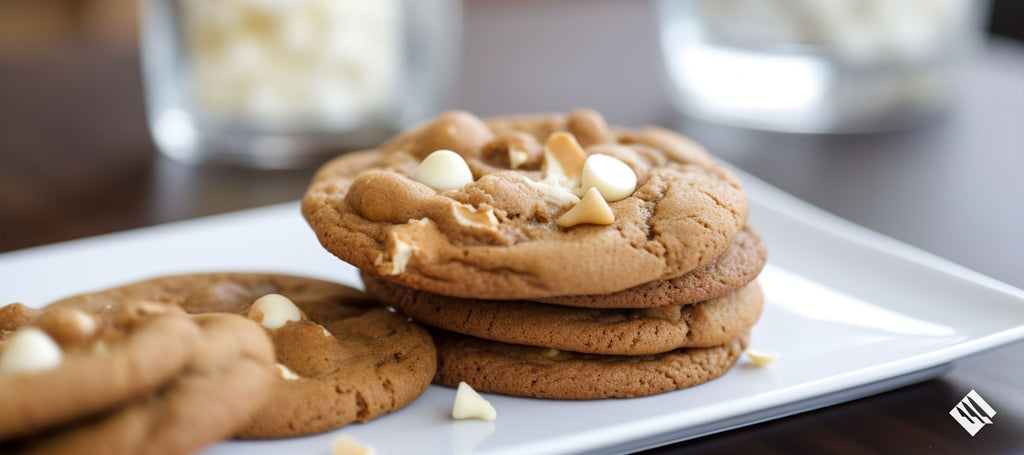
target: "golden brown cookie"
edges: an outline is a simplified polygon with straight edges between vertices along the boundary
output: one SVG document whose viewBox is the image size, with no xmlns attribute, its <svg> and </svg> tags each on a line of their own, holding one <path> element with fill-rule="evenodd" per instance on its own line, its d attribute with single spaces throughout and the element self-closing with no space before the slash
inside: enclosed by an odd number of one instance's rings
<svg viewBox="0 0 1024 455">
<path fill-rule="evenodd" d="M 567 399 L 627 398 L 652 395 L 693 386 L 721 376 L 733 366 L 749 342 L 749 335 L 745 334 L 720 346 L 707 348 L 686 348 L 655 355 L 639 356 L 608 356 L 592 354 L 582 354 L 537 347 L 502 343 L 440 331 L 435 335 L 439 356 L 438 372 L 434 382 L 454 388 L 462 380 L 478 391 L 537 398 Z"/>
<path fill-rule="evenodd" d="M 266 402 L 274 377 L 273 348 L 260 326 L 235 314 L 205 314 L 192 317 L 201 333 L 184 369 L 160 389 L 112 410 L 41 436 L 20 442 L 10 448 L 13 454 L 182 454 L 190 453 L 211 443 L 231 436 L 248 423 L 250 419 Z"/>
<path fill-rule="evenodd" d="M 580 109 L 569 114 L 530 115 L 482 120 L 466 112 L 449 112 L 370 151 L 346 154 L 320 168 L 303 199 L 303 213 L 325 249 L 360 269 L 405 286 L 463 298 L 532 299 L 564 295 L 607 294 L 654 281 L 675 278 L 705 265 L 725 251 L 746 221 L 747 201 L 738 178 L 692 141 L 676 133 L 658 128 L 625 129 L 608 127 L 597 113 Z M 618 201 L 599 192 L 596 199 L 584 197 L 585 161 L 595 154 L 618 159 L 636 177 L 635 189 Z M 439 149 L 455 151 L 465 162 L 468 172 L 450 164 L 450 157 L 420 173 L 423 160 Z M 597 215 L 562 218 L 588 200 L 594 204 Z M 580 219 L 597 221 L 571 225 Z"/>
<path fill-rule="evenodd" d="M 759 286 L 754 282 L 728 295 L 700 303 L 644 309 L 589 309 L 568 307 L 524 301 L 461 299 L 407 288 L 364 274 L 363 278 L 368 293 L 402 313 L 423 324 L 466 335 L 502 342 L 552 348 L 583 353 L 613 355 L 643 355 L 660 353 L 684 347 L 708 347 L 721 345 L 748 331 L 760 316 L 763 300 Z"/>
<path fill-rule="evenodd" d="M 199 327 L 179 308 L 135 302 L 131 302 L 94 315 L 70 308 L 45 312 L 13 304 L 0 309 L 0 326 L 7 332 L 0 350 L 9 357 L 15 333 L 20 330 L 39 329 L 59 345 L 59 357 L 52 366 L 36 371 L 0 371 L 0 441 L 28 435 L 81 418 L 111 410 L 131 400 L 146 396 L 173 379 L 185 368 L 199 337 Z M 13 314 L 26 315 L 15 323 Z M 27 353 L 36 357 L 46 353 Z"/>
<path fill-rule="evenodd" d="M 762 236 L 750 225 L 746 225 L 737 235 L 733 244 L 710 263 L 696 270 L 675 278 L 647 283 L 625 290 L 608 294 L 596 294 L 577 296 L 563 296 L 534 299 L 539 302 L 568 306 L 590 308 L 649 308 L 698 302 L 720 297 L 735 291 L 754 280 L 760 273 L 767 261 L 767 250 Z"/>
<path fill-rule="evenodd" d="M 139 298 L 175 303 L 191 313 L 222 312 L 245 314 L 261 322 L 263 315 L 250 308 L 261 297 L 272 294 L 283 295 L 300 310 L 302 315 L 291 320 L 281 319 L 278 327 L 265 329 L 273 341 L 280 369 L 269 403 L 238 436 L 248 438 L 265 438 L 303 435 L 323 432 L 356 421 L 363 422 L 400 408 L 413 401 L 428 387 L 436 369 L 436 352 L 428 332 L 404 317 L 386 310 L 359 291 L 338 284 L 307 278 L 274 274 L 221 273 L 162 277 L 100 292 L 77 296 L 54 303 L 50 307 L 102 308 L 111 301 Z"/>
</svg>

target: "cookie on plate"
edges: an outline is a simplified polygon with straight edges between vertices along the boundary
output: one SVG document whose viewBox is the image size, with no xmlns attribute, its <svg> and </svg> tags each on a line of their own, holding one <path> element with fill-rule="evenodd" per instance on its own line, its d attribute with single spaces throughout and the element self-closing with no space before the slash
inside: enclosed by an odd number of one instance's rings
<svg viewBox="0 0 1024 455">
<path fill-rule="evenodd" d="M 191 313 L 225 312 L 243 314 L 261 323 L 272 341 L 276 352 L 278 374 L 268 403 L 237 436 L 245 438 L 267 438 L 306 435 L 330 430 L 356 421 L 364 422 L 402 407 L 414 400 L 427 389 L 436 370 L 436 352 L 428 331 L 403 317 L 383 308 L 360 291 L 337 284 L 309 278 L 276 274 L 244 273 L 211 273 L 163 277 L 98 292 L 73 297 L 54 303 L 50 307 L 102 308 L 114 301 L 141 298 L 177 304 Z"/>
<path fill-rule="evenodd" d="M 199 328 L 183 311 L 173 307 L 161 308 L 134 303 L 95 315 L 74 309 L 66 309 L 46 312 L 13 303 L 0 309 L 0 338 L 2 338 L 0 367 L 0 440 L 29 435 L 47 428 L 112 409 L 125 402 L 149 394 L 176 376 L 186 365 L 198 340 Z"/>
<path fill-rule="evenodd" d="M 744 334 L 719 346 L 706 348 L 683 348 L 660 354 L 643 356 L 612 356 L 576 353 L 546 348 L 503 343 L 439 331 L 435 336 L 440 357 L 435 383 L 455 388 L 462 380 L 478 391 L 518 396 L 557 399 L 586 399 L 638 397 L 667 392 L 697 385 L 721 376 L 732 367 L 748 344 L 749 334 Z"/>
<path fill-rule="evenodd" d="M 686 274 L 711 262 L 730 246 L 747 219 L 747 200 L 738 178 L 695 143 L 675 132 L 653 127 L 630 129 L 609 127 L 596 112 L 581 109 L 570 113 L 516 116 L 482 120 L 466 112 L 449 112 L 372 150 L 342 155 L 321 167 L 303 198 L 302 211 L 324 248 L 366 272 L 405 286 L 454 297 L 493 299 L 534 299 L 570 295 L 605 294 Z"/>
<path fill-rule="evenodd" d="M 0 410 L 6 416 L 13 411 L 18 417 L 3 417 L 5 425 L 16 422 L 21 433 L 2 443 L 5 454 L 83 453 L 129 454 L 140 453 L 188 453 L 232 435 L 262 407 L 274 377 L 272 347 L 259 325 L 237 315 L 224 314 L 189 316 L 177 307 L 142 301 L 128 301 L 92 315 L 70 307 L 42 312 L 39 317 L 6 338 L 2 361 L 14 357 L 14 371 L 0 372 Z M 60 346 L 43 341 L 21 342 L 25 334 L 37 331 L 52 340 L 64 340 Z M 46 416 L 29 420 L 34 425 L 26 431 L 23 416 Z M 38 365 L 38 358 L 52 358 L 51 365 Z M 37 359 L 35 366 L 24 358 Z"/>
</svg>

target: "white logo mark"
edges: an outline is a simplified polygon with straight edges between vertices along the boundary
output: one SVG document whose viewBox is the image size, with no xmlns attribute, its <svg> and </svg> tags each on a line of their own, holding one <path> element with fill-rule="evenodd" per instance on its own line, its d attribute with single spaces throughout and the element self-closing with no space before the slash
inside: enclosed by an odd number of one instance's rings
<svg viewBox="0 0 1024 455">
<path fill-rule="evenodd" d="M 973 388 L 949 413 L 972 437 L 977 434 L 984 425 L 992 424 L 992 418 L 997 413 Z"/>
</svg>

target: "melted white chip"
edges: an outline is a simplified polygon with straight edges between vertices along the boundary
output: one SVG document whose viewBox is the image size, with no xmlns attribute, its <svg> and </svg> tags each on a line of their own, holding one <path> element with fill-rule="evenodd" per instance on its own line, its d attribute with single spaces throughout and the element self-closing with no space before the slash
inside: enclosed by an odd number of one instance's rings
<svg viewBox="0 0 1024 455">
<path fill-rule="evenodd" d="M 53 369 L 61 363 L 63 355 L 61 348 L 48 334 L 38 328 L 28 327 L 17 331 L 7 340 L 5 350 L 0 354 L 0 372 L 12 373 L 35 372 Z"/>
<path fill-rule="evenodd" d="M 275 364 L 279 376 L 286 380 L 298 380 L 302 377 L 295 373 L 283 364 L 279 363 Z"/>
<path fill-rule="evenodd" d="M 259 323 L 266 328 L 273 330 L 279 328 L 289 321 L 298 321 L 303 319 L 303 315 L 296 305 L 291 300 L 284 296 L 279 294 L 267 294 L 254 302 L 250 308 L 250 314 L 254 312 L 262 314 L 262 319 Z"/>
</svg>

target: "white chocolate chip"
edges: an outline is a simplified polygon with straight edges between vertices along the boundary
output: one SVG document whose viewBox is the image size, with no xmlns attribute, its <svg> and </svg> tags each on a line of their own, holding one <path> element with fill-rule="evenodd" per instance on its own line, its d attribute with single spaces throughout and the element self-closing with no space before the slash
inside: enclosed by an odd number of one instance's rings
<svg viewBox="0 0 1024 455">
<path fill-rule="evenodd" d="M 575 180 L 580 177 L 587 156 L 573 134 L 567 132 L 556 132 L 549 137 L 544 148 L 544 177 L 554 176 L 559 179 Z"/>
<path fill-rule="evenodd" d="M 581 181 L 581 187 L 585 191 L 595 187 L 607 202 L 612 202 L 623 199 L 629 196 L 635 191 L 637 183 L 637 176 L 628 165 L 615 157 L 604 155 L 595 154 L 589 156 L 583 165 Z"/>
<path fill-rule="evenodd" d="M 377 450 L 371 445 L 361 443 L 352 437 L 347 435 L 344 435 L 334 438 L 331 444 L 331 455 L 375 455 Z"/>
<path fill-rule="evenodd" d="M 549 357 L 555 357 L 559 355 L 560 353 L 560 351 L 556 349 L 549 349 L 549 351 L 545 354 Z"/>
<path fill-rule="evenodd" d="M 390 252 L 380 252 L 374 260 L 374 264 L 377 268 L 379 273 L 383 275 L 396 275 L 404 272 L 412 256 L 420 250 L 416 245 L 408 241 L 401 239 L 398 235 L 393 233 L 391 236 L 391 248 Z"/>
<path fill-rule="evenodd" d="M 461 188 L 474 181 L 472 173 L 464 159 L 458 154 L 449 150 L 442 149 L 433 152 L 421 162 L 414 172 L 413 178 L 418 181 L 436 190 L 441 191 Z"/>
<path fill-rule="evenodd" d="M 87 335 L 92 335 L 97 331 L 98 327 L 96 319 L 82 311 L 74 311 L 70 313 L 74 315 L 76 325 L 82 334 Z"/>
<path fill-rule="evenodd" d="M 279 376 L 286 380 L 298 380 L 302 377 L 295 373 L 283 364 L 279 363 L 275 364 Z"/>
<path fill-rule="evenodd" d="M 496 411 L 493 406 L 470 386 L 465 382 L 460 382 L 457 389 L 452 412 L 452 418 L 457 419 L 461 419 L 476 418 L 488 421 L 493 421 L 496 417 Z"/>
<path fill-rule="evenodd" d="M 607 225 L 614 222 L 614 214 L 604 199 L 596 188 L 590 188 L 578 204 L 557 219 L 558 225 L 562 227 L 570 227 L 582 224 L 590 224 Z"/>
<path fill-rule="evenodd" d="M 333 337 L 333 334 L 325 328 L 323 327 L 321 327 L 323 331 L 324 336 L 327 337 Z"/>
<path fill-rule="evenodd" d="M 410 244 L 396 238 L 394 250 L 392 252 L 392 268 L 390 272 L 391 275 L 395 275 L 404 272 L 407 265 L 414 252 L 418 250 L 417 248 Z"/>
<path fill-rule="evenodd" d="M 578 203 L 581 199 L 564 187 L 559 185 L 557 181 L 554 177 L 548 178 L 538 182 L 530 179 L 524 175 L 518 174 L 531 188 L 538 190 L 543 196 L 547 200 L 561 206 Z"/>
<path fill-rule="evenodd" d="M 453 203 L 453 214 L 455 219 L 461 224 L 465 226 L 476 227 L 481 227 L 489 229 L 495 229 L 498 225 L 498 221 L 491 207 L 487 207 L 481 210 L 472 207 L 464 204 L 457 203 Z"/>
<path fill-rule="evenodd" d="M 767 351 L 755 349 L 748 349 L 747 354 L 755 366 L 766 366 L 777 360 L 781 355 L 779 352 Z"/>
<path fill-rule="evenodd" d="M 305 318 L 301 311 L 291 300 L 284 296 L 279 294 L 267 294 L 254 301 L 249 310 L 250 317 L 260 314 L 263 317 L 258 322 L 265 328 L 273 330 L 279 328 L 289 321 L 298 321 Z"/>
<path fill-rule="evenodd" d="M 508 150 L 510 165 L 510 169 L 517 169 L 524 163 L 528 160 L 529 156 L 527 152 L 514 147 L 510 146 Z"/>
<path fill-rule="evenodd" d="M 26 327 L 17 331 L 7 340 L 5 349 L 0 355 L 0 372 L 9 373 L 21 373 L 45 371 L 55 368 L 61 363 L 63 355 L 61 348 L 46 332 L 34 327 Z"/>
</svg>

